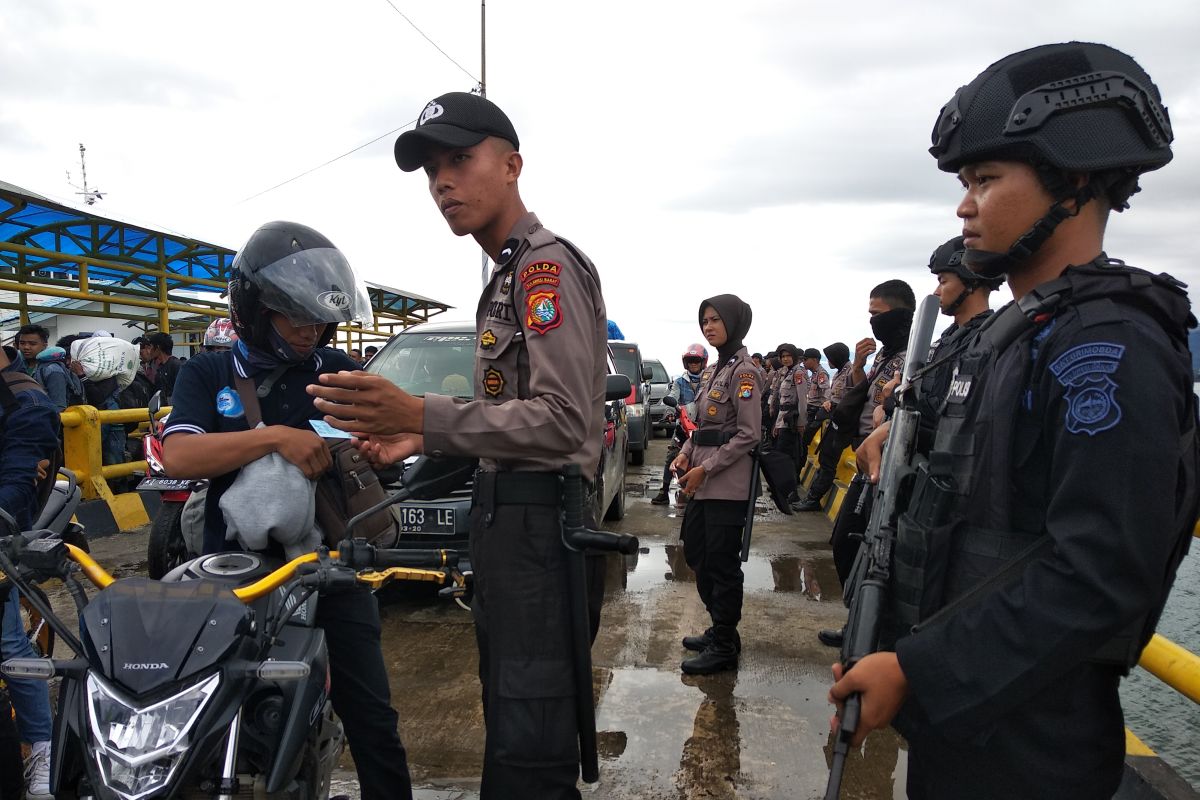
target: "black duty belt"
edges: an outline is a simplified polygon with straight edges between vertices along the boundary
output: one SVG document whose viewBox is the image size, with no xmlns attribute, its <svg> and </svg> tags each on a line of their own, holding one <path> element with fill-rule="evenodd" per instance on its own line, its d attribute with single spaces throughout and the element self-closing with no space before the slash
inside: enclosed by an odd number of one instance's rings
<svg viewBox="0 0 1200 800">
<path fill-rule="evenodd" d="M 692 440 L 694 445 L 701 446 L 711 447 L 724 445 L 736 436 L 736 432 L 709 430 L 698 430 L 693 433 Z"/>
<path fill-rule="evenodd" d="M 556 506 L 561 504 L 561 482 L 559 472 L 490 472 L 478 471 L 475 476 L 473 488 L 473 503 L 489 508 L 498 505 L 545 505 Z"/>
</svg>

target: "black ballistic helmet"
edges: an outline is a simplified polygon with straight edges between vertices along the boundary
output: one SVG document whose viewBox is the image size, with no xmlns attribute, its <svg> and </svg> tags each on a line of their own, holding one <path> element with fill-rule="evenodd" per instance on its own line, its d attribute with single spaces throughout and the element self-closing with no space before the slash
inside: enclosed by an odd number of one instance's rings
<svg viewBox="0 0 1200 800">
<path fill-rule="evenodd" d="M 1172 129 L 1159 92 L 1147 73 L 1129 55 L 1102 44 L 1075 42 L 1045 45 L 1013 54 L 991 65 L 968 85 L 960 88 L 941 111 L 933 132 L 930 153 L 937 158 L 939 169 L 956 173 L 963 165 L 988 160 L 1018 160 L 1083 173 L 1126 168 L 1139 173 L 1156 169 L 1171 161 Z"/>
<path fill-rule="evenodd" d="M 964 262 L 965 249 L 962 236 L 957 236 L 944 243 L 934 250 L 930 258 L 929 264 L 930 272 L 935 275 L 945 272 L 950 272 L 956 275 L 964 284 L 968 288 L 983 286 L 991 290 L 998 289 L 1005 279 L 1001 276 L 997 277 L 986 277 L 972 271 Z"/>
<path fill-rule="evenodd" d="M 316 345 L 321 348 L 331 340 L 338 324 L 353 322 L 366 323 L 372 320 L 369 295 L 342 254 L 323 234 L 298 223 L 276 221 L 260 226 L 238 252 L 233 263 L 229 283 L 229 304 L 232 323 L 240 339 L 261 350 L 271 350 L 269 312 L 278 311 L 296 326 L 326 323 L 326 328 Z"/>
<path fill-rule="evenodd" d="M 1167 111 L 1149 75 L 1127 54 L 1102 44 L 1073 42 L 1038 46 L 1000 59 L 958 91 L 941 110 L 932 135 L 930 151 L 943 171 L 956 172 L 965 165 L 988 160 L 1022 161 L 1033 165 L 1056 201 L 1043 216 L 1004 253 L 969 250 L 963 259 L 974 272 L 990 277 L 1000 276 L 1036 252 L 1061 222 L 1079 211 L 1086 202 L 1100 194 L 1116 211 L 1125 208 L 1127 198 L 1138 190 L 1136 176 L 1169 163 L 1173 136 Z M 1077 190 L 1063 177 L 1071 172 L 1089 174 L 1088 184 Z M 1066 199 L 1075 199 L 1073 211 L 1063 204 Z"/>
</svg>

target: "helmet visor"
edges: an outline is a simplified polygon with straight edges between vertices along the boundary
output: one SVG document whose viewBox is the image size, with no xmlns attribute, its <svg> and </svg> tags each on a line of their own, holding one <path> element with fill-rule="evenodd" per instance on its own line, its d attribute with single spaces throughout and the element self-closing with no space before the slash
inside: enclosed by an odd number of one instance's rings
<svg viewBox="0 0 1200 800">
<path fill-rule="evenodd" d="M 341 252 L 334 248 L 313 248 L 295 252 L 254 272 L 253 280 L 259 289 L 260 302 L 265 306 L 286 316 L 292 324 L 298 326 L 327 323 L 370 325 L 373 321 L 370 299 L 365 285 L 356 275 Z"/>
</svg>

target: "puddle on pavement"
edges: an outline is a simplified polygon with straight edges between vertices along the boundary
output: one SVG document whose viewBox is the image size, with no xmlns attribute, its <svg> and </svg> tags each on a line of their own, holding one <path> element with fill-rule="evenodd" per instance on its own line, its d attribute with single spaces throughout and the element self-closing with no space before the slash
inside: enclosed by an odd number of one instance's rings
<svg viewBox="0 0 1200 800">
<path fill-rule="evenodd" d="M 751 551 L 750 560 L 742 565 L 746 591 L 798 592 L 813 600 L 840 601 L 840 587 L 831 555 L 765 555 Z M 653 544 L 632 555 L 616 556 L 625 565 L 620 584 L 624 591 L 633 593 L 646 591 L 665 582 L 695 582 L 695 575 L 686 562 L 681 544 Z M 613 586 L 615 581 L 609 580 L 609 587 Z"/>
<path fill-rule="evenodd" d="M 794 671 L 772 676 L 771 670 L 749 670 L 699 678 L 648 668 L 598 669 L 600 694 L 597 721 L 602 786 L 607 784 L 609 796 L 626 796 L 620 789 L 637 787 L 639 796 L 659 796 L 664 791 L 682 798 L 789 797 L 816 796 L 827 776 L 827 682 L 822 673 L 799 675 Z M 896 788 L 899 738 L 888 730 L 867 739 L 867 759 L 857 758 L 847 771 L 847 788 L 858 789 L 851 796 L 891 798 Z"/>
</svg>

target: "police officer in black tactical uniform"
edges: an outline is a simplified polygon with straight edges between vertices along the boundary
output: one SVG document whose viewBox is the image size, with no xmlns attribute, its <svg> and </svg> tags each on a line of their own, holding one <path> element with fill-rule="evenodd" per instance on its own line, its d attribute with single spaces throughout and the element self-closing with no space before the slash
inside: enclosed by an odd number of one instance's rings
<svg viewBox="0 0 1200 800">
<path fill-rule="evenodd" d="M 239 251 L 231 270 L 229 289 L 231 320 L 240 339 L 231 351 L 199 353 L 184 364 L 175 385 L 173 410 L 164 432 L 164 460 L 169 474 L 211 478 L 205 509 L 204 553 L 213 553 L 236 546 L 225 541 L 227 524 L 219 501 L 244 466 L 270 453 L 277 453 L 314 480 L 332 464 L 328 446 L 309 424 L 321 416 L 304 388 L 322 373 L 358 369 L 345 354 L 329 346 L 339 322 L 370 320 L 370 299 L 340 251 L 322 234 L 304 225 L 275 221 L 259 228 Z M 321 596 L 316 623 L 324 629 L 329 652 L 331 701 L 345 728 L 364 800 L 389 800 L 412 797 L 406 754 L 400 740 L 381 648 L 381 625 L 377 601 L 366 587 Z M 270 386 L 258 402 L 264 426 L 251 429 L 238 379 L 248 379 L 261 391 Z"/>
<path fill-rule="evenodd" d="M 908 796 L 939 798 L 1111 798 L 1121 780 L 1124 744 L 1118 684 L 1154 628 L 1196 518 L 1196 415 L 1186 331 L 1194 322 L 1181 284 L 1110 260 L 1101 249 L 1108 213 L 1125 209 L 1141 175 L 1170 161 L 1171 127 L 1157 88 L 1133 58 L 1101 44 L 1071 43 L 1042 46 L 1007 56 L 959 90 L 943 109 L 934 130 L 932 152 L 942 170 L 957 173 L 966 190 L 957 214 L 963 219 L 967 266 L 987 278 L 1006 274 L 1015 299 L 980 327 L 958 363 L 930 457 L 928 476 L 918 480 L 899 526 L 892 608 L 899 632 L 918 627 L 895 642 L 895 651 L 869 654 L 845 675 L 836 667 L 832 702 L 860 691 L 863 713 L 856 740 L 893 720 L 910 742 Z"/>
</svg>

